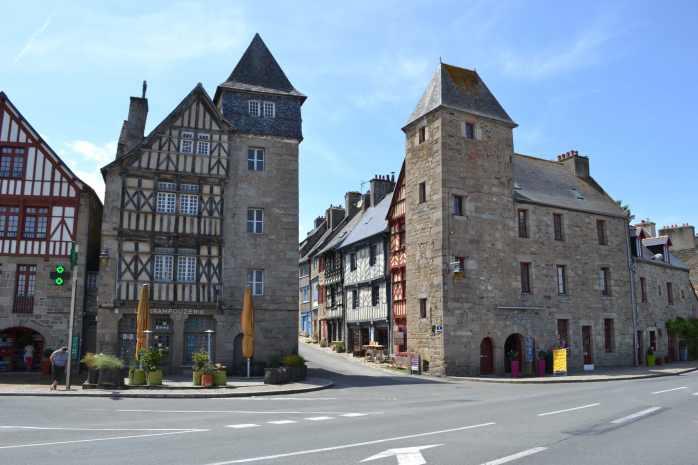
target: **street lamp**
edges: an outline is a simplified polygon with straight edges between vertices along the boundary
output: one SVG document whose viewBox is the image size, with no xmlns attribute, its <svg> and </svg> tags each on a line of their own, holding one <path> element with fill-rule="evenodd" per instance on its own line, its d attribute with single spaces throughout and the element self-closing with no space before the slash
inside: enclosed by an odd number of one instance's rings
<svg viewBox="0 0 698 465">
<path fill-rule="evenodd" d="M 146 349 L 149 350 L 150 350 L 150 335 L 151 335 L 153 331 L 148 329 L 147 329 L 143 331 L 145 335 L 146 339 Z"/>
<path fill-rule="evenodd" d="M 210 362 L 212 362 L 212 336 L 215 332 L 215 330 L 211 329 L 205 330 L 205 332 L 207 334 L 207 338 L 208 356 Z"/>
</svg>

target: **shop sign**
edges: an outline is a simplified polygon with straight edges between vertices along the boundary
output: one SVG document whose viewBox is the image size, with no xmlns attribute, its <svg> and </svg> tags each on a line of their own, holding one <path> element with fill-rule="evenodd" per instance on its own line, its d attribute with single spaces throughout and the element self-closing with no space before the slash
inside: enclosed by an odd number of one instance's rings
<svg viewBox="0 0 698 465">
<path fill-rule="evenodd" d="M 196 315 L 203 315 L 207 313 L 202 309 L 173 308 L 151 308 L 150 311 L 151 314 L 173 314 Z"/>
<path fill-rule="evenodd" d="M 553 375 L 567 375 L 567 349 L 565 348 L 553 350 Z"/>
</svg>

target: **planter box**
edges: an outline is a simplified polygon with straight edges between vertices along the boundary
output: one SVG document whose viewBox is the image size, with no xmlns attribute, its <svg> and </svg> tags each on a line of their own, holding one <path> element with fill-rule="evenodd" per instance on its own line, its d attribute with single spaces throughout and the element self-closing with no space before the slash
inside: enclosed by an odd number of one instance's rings
<svg viewBox="0 0 698 465">
<path fill-rule="evenodd" d="M 201 385 L 201 381 L 202 373 L 199 371 L 193 371 L 192 376 L 192 382 L 194 386 L 199 386 Z"/>
<path fill-rule="evenodd" d="M 648 354 L 647 356 L 646 354 L 646 359 L 647 367 L 654 367 L 655 365 L 656 360 L 655 355 L 651 354 L 653 355 Z"/>
<path fill-rule="evenodd" d="M 123 382 L 122 369 L 100 369 L 98 376 L 98 383 L 99 387 L 116 388 L 122 387 Z"/>
<path fill-rule="evenodd" d="M 130 374 L 129 384 L 134 386 L 139 385 L 146 385 L 146 374 L 144 370 L 140 369 L 134 369 Z"/>
<path fill-rule="evenodd" d="M 227 374 L 226 370 L 217 370 L 214 374 L 214 385 L 217 386 L 226 386 L 227 382 Z"/>
<path fill-rule="evenodd" d="M 162 385 L 163 374 L 162 370 L 154 370 L 156 371 L 151 371 L 147 372 L 146 376 L 147 380 L 147 384 L 150 386 L 157 385 Z"/>
<path fill-rule="evenodd" d="M 516 378 L 520 377 L 520 362 L 516 360 L 512 360 L 511 363 L 511 376 L 512 378 Z"/>
<path fill-rule="evenodd" d="M 288 383 L 290 380 L 290 375 L 286 367 L 280 367 L 278 368 L 269 368 L 265 369 L 264 379 L 264 383 L 273 385 L 284 384 Z"/>
<path fill-rule="evenodd" d="M 201 377 L 201 385 L 204 387 L 209 387 L 213 385 L 213 374 L 209 373 L 209 374 L 204 373 Z"/>
</svg>

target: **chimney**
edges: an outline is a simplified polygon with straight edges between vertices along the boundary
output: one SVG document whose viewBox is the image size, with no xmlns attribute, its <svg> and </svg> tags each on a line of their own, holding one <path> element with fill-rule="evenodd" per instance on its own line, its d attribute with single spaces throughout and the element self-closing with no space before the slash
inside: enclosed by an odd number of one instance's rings
<svg viewBox="0 0 698 465">
<path fill-rule="evenodd" d="M 696 239 L 694 226 L 685 223 L 682 225 L 678 225 L 666 226 L 660 230 L 660 235 L 669 235 L 671 242 L 671 251 L 695 250 L 698 245 L 698 241 Z"/>
<path fill-rule="evenodd" d="M 371 205 L 371 198 L 370 191 L 368 191 L 362 195 L 362 201 L 361 206 L 363 211 L 366 211 Z"/>
<path fill-rule="evenodd" d="M 394 191 L 395 184 L 390 175 L 375 175 L 373 179 L 370 182 L 370 205 L 375 206 L 390 193 Z"/>
<path fill-rule="evenodd" d="M 558 156 L 557 160 L 564 165 L 575 175 L 580 178 L 587 178 L 590 176 L 589 163 L 589 158 L 585 156 L 580 156 L 576 150 L 572 150 Z"/>
<path fill-rule="evenodd" d="M 362 199 L 361 192 L 351 191 L 345 194 L 345 210 L 348 218 L 352 218 L 359 210 L 359 206 L 357 205 Z"/>
<path fill-rule="evenodd" d="M 318 228 L 325 220 L 326 219 L 322 216 L 319 216 L 315 218 L 314 223 L 314 228 Z"/>
<path fill-rule="evenodd" d="M 143 81 L 142 97 L 131 97 L 128 115 L 128 119 L 123 122 L 117 148 L 117 158 L 126 154 L 143 140 L 148 110 L 148 103 L 146 96 L 147 82 Z"/>
<path fill-rule="evenodd" d="M 636 228 L 640 228 L 645 234 L 646 237 L 648 238 L 657 236 L 656 231 L 656 224 L 648 219 L 646 219 L 635 225 Z"/>
<path fill-rule="evenodd" d="M 344 218 L 346 214 L 345 209 L 340 206 L 335 206 L 331 205 L 326 211 L 326 217 L 328 225 L 328 229 L 332 230 L 335 229 Z"/>
</svg>

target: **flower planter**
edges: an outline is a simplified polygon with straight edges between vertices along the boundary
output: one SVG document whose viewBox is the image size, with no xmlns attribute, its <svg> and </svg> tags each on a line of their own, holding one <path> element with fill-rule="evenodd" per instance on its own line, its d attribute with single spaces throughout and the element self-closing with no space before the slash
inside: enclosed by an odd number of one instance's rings
<svg viewBox="0 0 698 465">
<path fill-rule="evenodd" d="M 266 368 L 264 376 L 264 384 L 270 384 L 275 385 L 288 383 L 290 379 L 290 375 L 286 367 L 281 367 L 277 368 Z"/>
<path fill-rule="evenodd" d="M 541 377 L 545 376 L 546 372 L 546 360 L 544 359 L 541 359 L 537 360 L 537 377 Z"/>
<path fill-rule="evenodd" d="M 289 366 L 283 367 L 288 373 L 290 381 L 297 381 L 304 380 L 307 375 L 307 366 L 303 365 L 304 366 Z"/>
<path fill-rule="evenodd" d="M 147 372 L 146 376 L 147 380 L 147 384 L 150 386 L 157 385 L 162 385 L 163 374 L 162 370 L 156 370 Z"/>
<path fill-rule="evenodd" d="M 215 386 L 226 386 L 227 382 L 227 374 L 226 370 L 218 370 L 214 373 L 213 378 L 213 382 Z"/>
<path fill-rule="evenodd" d="M 139 385 L 146 385 L 146 374 L 144 370 L 140 369 L 134 369 L 130 374 L 129 384 L 134 386 Z"/>
<path fill-rule="evenodd" d="M 121 387 L 123 380 L 121 373 L 121 369 L 117 368 L 109 368 L 107 369 L 100 369 L 98 376 L 98 383 L 99 387 L 116 388 Z"/>
<path fill-rule="evenodd" d="M 520 371 L 520 362 L 517 360 L 512 360 L 511 363 L 511 376 L 512 378 L 516 378 L 520 377 L 521 372 Z"/>
<path fill-rule="evenodd" d="M 646 362 L 648 367 L 654 367 L 655 365 L 656 360 L 655 355 L 651 354 L 647 354 L 649 355 L 646 355 Z"/>
<path fill-rule="evenodd" d="M 201 375 L 201 385 L 204 387 L 209 387 L 213 385 L 213 374 L 211 373 L 205 373 Z"/>
<path fill-rule="evenodd" d="M 200 386 L 201 384 L 202 373 L 199 371 L 194 370 L 192 374 L 192 382 L 194 386 Z"/>
<path fill-rule="evenodd" d="M 99 373 L 97 369 L 93 368 L 89 368 L 88 370 L 87 377 L 87 384 L 96 385 L 98 382 Z"/>
</svg>

